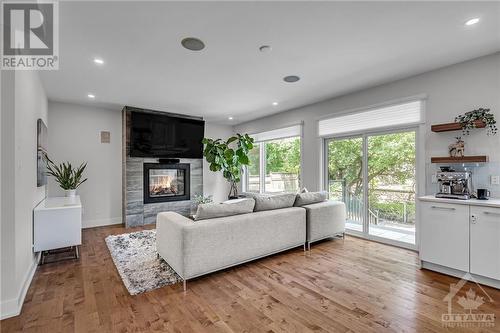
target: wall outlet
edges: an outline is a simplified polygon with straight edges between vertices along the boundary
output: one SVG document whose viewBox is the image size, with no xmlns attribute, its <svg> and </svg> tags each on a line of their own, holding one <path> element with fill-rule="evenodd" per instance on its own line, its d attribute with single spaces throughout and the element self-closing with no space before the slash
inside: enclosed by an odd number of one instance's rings
<svg viewBox="0 0 500 333">
<path fill-rule="evenodd" d="M 491 185 L 500 185 L 500 176 L 493 176 L 492 174 L 491 179 Z"/>
</svg>

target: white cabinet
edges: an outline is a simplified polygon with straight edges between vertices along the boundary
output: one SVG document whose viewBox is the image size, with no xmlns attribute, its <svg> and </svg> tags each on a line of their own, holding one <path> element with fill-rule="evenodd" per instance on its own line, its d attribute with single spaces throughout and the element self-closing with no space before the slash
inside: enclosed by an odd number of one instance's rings
<svg viewBox="0 0 500 333">
<path fill-rule="evenodd" d="M 500 208 L 496 208 L 475 206 L 470 206 L 470 272 L 479 275 L 495 279 L 500 280 Z"/>
<path fill-rule="evenodd" d="M 469 206 L 465 205 L 435 202 L 422 202 L 420 206 L 421 211 L 420 226 L 420 259 L 424 261 L 464 271 L 469 271 Z"/>
<path fill-rule="evenodd" d="M 72 198 L 62 197 L 57 197 L 47 198 L 34 208 L 33 231 L 33 246 L 35 252 L 44 251 L 73 246 L 81 245 L 82 213 L 82 207 L 80 202 L 80 198 L 77 196 Z"/>
</svg>

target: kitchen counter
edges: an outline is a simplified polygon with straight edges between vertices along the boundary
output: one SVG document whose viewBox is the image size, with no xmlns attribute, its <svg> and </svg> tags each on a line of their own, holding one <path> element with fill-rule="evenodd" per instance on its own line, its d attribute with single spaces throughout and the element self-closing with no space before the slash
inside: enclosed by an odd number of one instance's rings
<svg viewBox="0 0 500 333">
<path fill-rule="evenodd" d="M 489 200 L 483 200 L 473 199 L 465 200 L 455 199 L 441 198 L 437 198 L 433 195 L 424 196 L 417 198 L 421 201 L 447 203 L 467 205 L 481 206 L 486 207 L 491 207 L 500 208 L 500 198 L 489 198 Z"/>
</svg>

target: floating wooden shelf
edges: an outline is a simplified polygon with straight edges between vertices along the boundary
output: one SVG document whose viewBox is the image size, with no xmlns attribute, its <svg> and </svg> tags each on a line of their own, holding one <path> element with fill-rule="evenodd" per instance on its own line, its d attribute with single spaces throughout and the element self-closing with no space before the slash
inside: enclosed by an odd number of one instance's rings
<svg viewBox="0 0 500 333">
<path fill-rule="evenodd" d="M 431 157 L 431 163 L 461 163 L 488 162 L 488 156 L 466 156 L 462 157 Z"/>
<path fill-rule="evenodd" d="M 455 131 L 462 130 L 460 123 L 453 122 L 455 123 L 448 123 L 432 125 L 431 127 L 431 131 L 436 132 L 440 132 Z M 483 128 L 487 126 L 484 122 L 477 120 L 479 121 L 475 121 L 476 128 Z"/>
</svg>

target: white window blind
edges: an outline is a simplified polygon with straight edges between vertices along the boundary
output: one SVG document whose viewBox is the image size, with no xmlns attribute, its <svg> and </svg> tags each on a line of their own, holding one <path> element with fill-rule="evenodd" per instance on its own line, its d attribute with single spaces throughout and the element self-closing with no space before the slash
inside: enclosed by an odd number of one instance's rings
<svg viewBox="0 0 500 333">
<path fill-rule="evenodd" d="M 300 136 L 301 134 L 301 124 L 278 129 L 268 131 L 249 135 L 254 138 L 255 142 L 261 142 L 273 140 L 286 138 Z"/>
<path fill-rule="evenodd" d="M 423 122 L 422 107 L 422 101 L 418 100 L 395 105 L 381 107 L 355 113 L 348 114 L 319 121 L 319 136 L 330 136 L 354 132 L 361 132 L 378 128 L 399 126 L 417 124 Z"/>
</svg>

